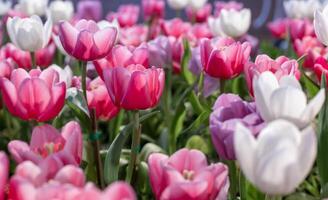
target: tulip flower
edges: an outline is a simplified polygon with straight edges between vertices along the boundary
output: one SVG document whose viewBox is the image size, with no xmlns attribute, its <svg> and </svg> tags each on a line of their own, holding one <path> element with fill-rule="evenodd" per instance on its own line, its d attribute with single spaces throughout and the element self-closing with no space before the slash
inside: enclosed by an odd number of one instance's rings
<svg viewBox="0 0 328 200">
<path fill-rule="evenodd" d="M 260 132 L 259 136 L 255 140 L 251 130 L 240 124 L 238 124 L 234 135 L 234 144 L 236 156 L 242 170 L 248 180 L 263 192 L 269 195 L 286 195 L 292 193 L 305 179 L 310 172 L 316 157 L 317 147 L 317 141 L 314 129 L 310 126 L 301 131 L 293 124 L 284 120 L 277 120 L 270 123 Z M 298 101 L 292 101 L 295 103 Z"/>
<path fill-rule="evenodd" d="M 47 69 L 41 72 L 40 70 L 32 70 L 28 73 L 23 69 L 17 69 L 12 72 L 10 80 L 6 78 L 2 78 L 0 81 L 2 97 L 7 108 L 10 113 L 24 120 L 35 120 L 40 122 L 44 122 L 53 119 L 61 110 L 64 105 L 65 101 L 66 86 L 64 82 L 59 82 L 57 72 L 51 69 Z"/>
<path fill-rule="evenodd" d="M 123 45 L 128 46 L 132 46 L 136 47 L 140 45 L 144 42 L 146 42 L 148 33 L 148 29 L 146 26 L 142 25 L 137 25 L 130 27 L 126 28 L 122 28 L 120 33 L 119 42 Z"/>
<path fill-rule="evenodd" d="M 289 18 L 294 18 L 301 19 L 306 18 L 312 20 L 314 12 L 321 7 L 321 4 L 319 0 L 288 0 L 283 2 L 284 4 L 284 8 L 286 13 Z"/>
<path fill-rule="evenodd" d="M 33 130 L 30 145 L 22 141 L 17 140 L 9 141 L 8 148 L 12 156 L 17 163 L 21 163 L 28 160 L 36 164 L 40 164 L 44 159 L 51 156 L 59 160 L 65 165 L 73 165 L 77 166 L 81 163 L 82 159 L 82 151 L 83 145 L 82 134 L 81 129 L 78 123 L 71 121 L 64 126 L 60 132 L 53 127 L 49 125 L 36 126 Z"/>
<path fill-rule="evenodd" d="M 86 61 L 90 61 L 103 58 L 109 53 L 113 46 L 116 40 L 117 36 L 117 28 L 108 27 L 100 30 L 99 26 L 93 21 L 81 20 L 73 27 L 69 22 L 61 22 L 59 25 L 59 37 L 65 51 L 70 55 L 75 58 L 79 60 Z"/>
<path fill-rule="evenodd" d="M 181 10 L 185 8 L 189 3 L 189 0 L 167 0 L 168 5 L 173 9 L 176 10 Z"/>
<path fill-rule="evenodd" d="M 307 36 L 315 36 L 313 24 L 308 20 L 294 19 L 293 20 L 289 20 L 289 26 L 290 36 L 293 41 L 297 39 L 301 39 Z"/>
<path fill-rule="evenodd" d="M 142 110 L 150 108 L 156 106 L 159 101 L 163 91 L 164 86 L 165 76 L 163 69 L 153 67 L 148 69 L 138 63 L 137 65 L 131 65 L 127 67 L 117 67 L 109 69 L 105 69 L 103 73 L 106 86 L 110 96 L 114 104 L 119 107 L 128 110 Z"/>
<path fill-rule="evenodd" d="M 153 192 L 157 200 L 171 199 L 180 200 L 190 199 L 205 200 L 223 200 L 227 199 L 227 194 L 229 186 L 228 171 L 227 167 L 223 164 L 219 163 L 208 165 L 205 155 L 201 151 L 195 150 L 182 149 L 174 153 L 171 157 L 169 157 L 160 153 L 155 153 L 151 154 L 148 160 L 150 181 Z"/>
<path fill-rule="evenodd" d="M 16 46 L 22 50 L 34 52 L 45 47 L 49 42 L 51 36 L 52 28 L 52 21 L 48 19 L 44 26 L 39 16 L 34 15 L 29 18 L 18 18 L 20 17 L 9 18 L 7 22 L 7 29 L 9 36 L 11 40 Z"/>
<path fill-rule="evenodd" d="M 163 21 L 161 25 L 162 30 L 165 35 L 168 36 L 172 36 L 176 38 L 178 38 L 184 34 L 186 34 L 191 27 L 191 24 L 183 21 L 179 18 L 175 18 L 167 21 Z"/>
<path fill-rule="evenodd" d="M 195 10 L 190 6 L 189 5 L 186 9 L 186 14 L 189 20 L 190 21 L 200 23 L 206 22 L 208 17 L 211 15 L 212 9 L 212 5 L 208 3 L 209 4 L 204 5 L 201 9 Z"/>
<path fill-rule="evenodd" d="M 147 47 L 148 45 L 149 61 L 149 65 L 152 66 L 157 66 L 168 67 L 171 65 L 172 61 L 172 51 L 170 42 L 168 37 L 162 36 L 160 36 L 155 39 L 151 41 L 149 41 Z"/>
<path fill-rule="evenodd" d="M 9 161 L 5 153 L 4 152 L 0 152 L 0 200 L 5 200 L 5 193 L 7 181 L 9 173 Z"/>
<path fill-rule="evenodd" d="M 0 16 L 2 16 L 6 14 L 7 14 L 7 13 L 11 8 L 13 2 L 10 0 L 0 0 Z"/>
<path fill-rule="evenodd" d="M 73 73 L 71 69 L 68 65 L 63 68 L 62 68 L 55 64 L 53 64 L 48 67 L 49 68 L 54 70 L 58 73 L 59 77 L 59 82 L 63 82 L 65 83 L 67 88 L 70 88 L 72 83 L 73 75 Z"/>
<path fill-rule="evenodd" d="M 15 10 L 24 13 L 29 16 L 36 15 L 40 16 L 45 15 L 48 2 L 48 0 L 18 0 L 18 4 L 15 5 Z"/>
<path fill-rule="evenodd" d="M 18 48 L 14 45 L 10 43 L 8 43 L 0 49 L 0 58 L 3 59 L 11 59 L 17 66 L 21 68 L 29 69 L 32 67 L 31 58 L 31 54 L 30 56 L 29 52 L 23 51 Z"/>
<path fill-rule="evenodd" d="M 317 77 L 317 78 L 320 82 L 323 74 L 326 78 L 327 81 L 328 76 L 328 64 L 327 59 L 323 57 L 320 57 L 316 59 L 313 69 L 314 72 Z"/>
<path fill-rule="evenodd" d="M 255 100 L 257 108 L 263 119 L 267 122 L 273 121 L 277 119 L 285 119 L 293 123 L 300 128 L 304 128 L 310 124 L 318 113 L 323 105 L 325 98 L 325 92 L 322 88 L 315 97 L 307 104 L 307 98 L 295 76 L 282 76 L 279 81 L 276 76 L 272 72 L 266 71 L 261 74 L 253 80 L 253 87 Z"/>
<path fill-rule="evenodd" d="M 142 0 L 142 5 L 144 18 L 146 21 L 151 19 L 154 18 L 163 18 L 165 13 L 165 1 L 163 0 Z"/>
<path fill-rule="evenodd" d="M 211 39 L 213 36 L 210 29 L 209 28 L 207 24 L 203 23 L 197 23 L 199 24 L 194 24 L 191 29 L 190 28 L 187 34 L 187 38 L 189 39 L 191 45 L 194 46 L 198 45 L 200 43 L 201 39 L 206 38 Z"/>
<path fill-rule="evenodd" d="M 112 12 L 109 13 L 106 18 L 109 21 L 113 21 L 115 18 L 118 21 L 121 27 L 129 27 L 133 26 L 137 23 L 139 16 L 139 11 L 140 9 L 138 5 L 131 4 L 127 4 L 125 5 L 121 5 L 116 13 Z"/>
<path fill-rule="evenodd" d="M 251 48 L 250 44 L 246 42 L 244 43 L 236 42 L 232 39 L 228 38 L 218 38 L 211 40 L 207 39 L 203 39 L 200 44 L 201 52 L 201 59 L 204 71 L 209 75 L 213 77 L 224 79 L 230 79 L 235 77 L 239 75 L 243 70 L 244 66 L 248 60 L 251 52 Z"/>
<path fill-rule="evenodd" d="M 50 66 L 52 64 L 56 51 L 56 46 L 52 41 L 49 45 L 44 48 L 37 51 L 36 52 L 34 56 L 35 56 L 36 65 L 44 68 Z M 32 64 L 32 59 L 31 62 Z"/>
<path fill-rule="evenodd" d="M 291 19 L 286 18 L 284 19 L 278 19 L 274 21 L 267 24 L 267 26 L 269 30 L 274 37 L 278 39 L 284 39 L 288 36 L 289 20 Z"/>
<path fill-rule="evenodd" d="M 240 123 L 247 127 L 254 136 L 257 136 L 261 130 L 265 125 L 263 121 L 257 112 L 256 113 L 255 103 L 249 103 L 242 100 L 239 96 L 232 94 L 222 94 L 216 101 L 213 110 L 212 114 L 210 116 L 210 129 L 213 143 L 219 156 L 224 159 L 231 160 L 236 160 L 234 149 L 233 141 L 234 137 L 234 133 L 236 129 L 236 125 Z"/>
<path fill-rule="evenodd" d="M 13 63 L 12 59 L 5 59 L 1 61 L 0 62 L 0 77 L 10 78 L 11 74 L 11 73 L 14 69 L 15 68 L 14 65 L 14 61 Z"/>
<path fill-rule="evenodd" d="M 242 3 L 235 1 L 227 1 L 229 2 L 223 1 L 219 1 L 215 2 L 215 4 L 214 16 L 218 17 L 219 16 L 220 16 L 222 10 L 234 10 L 238 11 L 242 10 L 244 6 L 243 3 Z"/>
<path fill-rule="evenodd" d="M 251 95 L 253 95 L 253 81 L 254 77 L 258 75 L 267 71 L 269 71 L 273 73 L 278 80 L 279 80 L 284 76 L 285 76 L 289 75 L 294 76 L 298 79 L 300 79 L 301 73 L 298 68 L 298 62 L 295 60 L 290 59 L 284 56 L 279 57 L 274 60 L 269 57 L 270 56 L 264 55 L 258 55 L 256 58 L 255 63 L 249 63 L 245 65 L 245 70 L 244 68 L 246 82 L 249 89 Z"/>
<path fill-rule="evenodd" d="M 70 1 L 54 0 L 56 1 L 52 1 L 49 6 L 48 11 L 54 24 L 57 24 L 59 21 L 64 20 L 70 20 L 72 17 L 74 13 L 74 7 L 72 2 Z"/>
<path fill-rule="evenodd" d="M 325 45 L 328 46 L 328 23 L 327 19 L 328 15 L 328 5 L 326 5 L 322 11 L 318 10 L 315 11 L 314 17 L 314 21 L 313 21 L 315 33 L 319 41 Z"/>
<path fill-rule="evenodd" d="M 81 0 L 83 1 L 79 1 L 77 5 L 77 14 L 76 14 L 78 19 L 92 20 L 98 22 L 102 17 L 102 4 L 100 0 Z"/>
<path fill-rule="evenodd" d="M 124 67 L 126 67 L 132 64 L 140 64 L 147 67 L 148 65 L 148 58 L 149 60 L 148 50 L 146 45 L 139 45 L 141 46 L 135 48 L 133 47 L 129 47 L 121 45 L 116 45 L 112 50 L 108 55 L 108 56 L 102 59 L 98 60 L 96 60 L 93 62 L 96 69 L 99 75 L 102 79 L 104 79 L 103 75 L 103 71 L 106 69 L 115 67 L 119 66 Z"/>
</svg>

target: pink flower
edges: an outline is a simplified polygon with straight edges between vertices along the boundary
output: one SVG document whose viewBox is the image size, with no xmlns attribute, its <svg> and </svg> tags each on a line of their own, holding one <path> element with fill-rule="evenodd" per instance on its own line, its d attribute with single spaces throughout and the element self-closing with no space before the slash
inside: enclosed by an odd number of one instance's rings
<svg viewBox="0 0 328 200">
<path fill-rule="evenodd" d="M 322 57 L 318 57 L 315 62 L 313 69 L 314 72 L 318 80 L 321 82 L 322 75 L 324 75 L 326 77 L 326 81 L 328 77 L 328 63 L 326 58 Z"/>
<path fill-rule="evenodd" d="M 103 71 L 108 68 L 118 67 L 116 66 L 126 67 L 132 64 L 140 64 L 146 67 L 148 67 L 148 60 L 149 58 L 147 45 L 143 44 L 135 48 L 131 46 L 116 45 L 108 56 L 102 59 L 98 60 L 96 60 L 93 62 L 98 73 L 103 80 Z"/>
<path fill-rule="evenodd" d="M 167 36 L 172 36 L 176 38 L 178 38 L 183 35 L 187 33 L 191 27 L 191 24 L 183 21 L 179 18 L 173 18 L 175 19 L 164 21 L 163 20 L 161 25 L 163 33 Z"/>
<path fill-rule="evenodd" d="M 250 56 L 251 50 L 251 45 L 245 41 L 244 43 L 236 42 L 230 38 L 218 38 L 211 40 L 207 39 L 203 39 L 200 44 L 201 52 L 201 59 L 204 71 L 210 76 L 223 79 L 230 79 L 235 77 L 239 75 L 243 70 L 244 66 L 248 61 Z"/>
<path fill-rule="evenodd" d="M 129 27 L 133 26 L 137 23 L 139 16 L 139 11 L 140 9 L 138 5 L 130 4 L 124 4 L 126 5 L 121 5 L 116 13 L 115 12 L 111 12 L 107 15 L 106 19 L 109 21 L 113 21 L 113 20 L 117 19 L 121 27 Z"/>
<path fill-rule="evenodd" d="M 267 24 L 267 26 L 269 30 L 274 37 L 278 39 L 285 39 L 287 37 L 289 24 L 289 19 L 287 18 L 283 19 L 278 19 L 274 21 Z"/>
<path fill-rule="evenodd" d="M 205 23 L 197 23 L 199 24 L 194 24 L 191 29 L 188 30 L 187 36 L 189 40 L 192 44 L 193 46 L 197 46 L 195 45 L 199 44 L 200 40 L 204 38 L 208 38 L 209 39 L 213 37 L 211 30 L 210 30 L 208 25 Z"/>
<path fill-rule="evenodd" d="M 208 17 L 211 15 L 212 9 L 212 5 L 208 3 L 200 9 L 199 10 L 195 10 L 191 7 L 189 5 L 186 9 L 186 14 L 189 20 L 189 21 L 194 22 L 201 23 L 206 22 Z"/>
<path fill-rule="evenodd" d="M 296 60 L 293 60 L 288 58 L 284 56 L 281 56 L 274 60 L 269 57 L 270 56 L 264 55 L 258 55 L 256 58 L 255 63 L 249 63 L 245 65 L 245 76 L 248 87 L 251 94 L 252 96 L 253 94 L 253 80 L 254 76 L 256 76 L 264 72 L 269 71 L 270 71 L 275 74 L 275 75 L 279 80 L 282 76 L 289 75 L 293 75 L 298 79 L 300 78 L 301 74 L 298 68 L 298 64 Z"/>
<path fill-rule="evenodd" d="M 142 25 L 136 25 L 134 26 L 120 29 L 120 35 L 119 40 L 122 45 L 129 46 L 138 46 L 144 42 L 146 42 L 148 33 L 148 29 L 146 26 Z"/>
<path fill-rule="evenodd" d="M 215 4 L 215 9 L 214 13 L 216 17 L 220 16 L 220 14 L 223 9 L 229 10 L 233 9 L 234 10 L 240 11 L 239 10 L 243 9 L 244 5 L 241 3 L 234 1 L 225 2 L 223 1 L 217 1 Z"/>
<path fill-rule="evenodd" d="M 151 154 L 148 160 L 150 180 L 153 192 L 157 200 L 165 200 L 163 199 L 178 200 L 192 199 L 203 200 L 223 200 L 227 199 L 227 194 L 229 186 L 228 171 L 227 167 L 223 164 L 220 163 L 208 165 L 205 155 L 201 151 L 195 150 L 181 149 L 169 157 L 163 154 L 157 153 Z"/>
<path fill-rule="evenodd" d="M 306 36 L 311 36 L 315 37 L 314 27 L 312 23 L 308 20 L 304 19 L 291 19 L 293 20 L 289 20 L 289 26 L 290 36 L 292 40 L 293 41 L 297 39 L 301 39 L 305 37 Z"/>
<path fill-rule="evenodd" d="M 10 58 L 18 67 L 26 69 L 30 69 L 32 67 L 31 56 L 29 52 L 23 51 L 21 50 L 11 43 L 7 43 L 6 45 L 1 48 L 0 53 L 0 57 L 1 59 Z"/>
<path fill-rule="evenodd" d="M 88 104 L 89 108 L 91 108 L 95 109 L 96 115 L 97 118 L 106 121 L 104 120 L 109 120 L 116 116 L 120 110 L 119 108 L 114 105 L 109 95 L 106 87 L 104 82 L 102 81 L 100 77 L 98 77 L 89 83 L 87 87 L 87 96 Z"/>
<path fill-rule="evenodd" d="M 163 69 L 154 67 L 147 69 L 143 66 L 138 64 L 136 65 L 131 65 L 127 67 L 117 67 L 109 69 L 104 70 L 104 80 L 110 96 L 115 105 L 124 109 L 129 110 L 142 110 L 146 109 L 151 108 L 157 105 L 159 101 L 163 91 L 164 86 L 165 76 Z"/>
<path fill-rule="evenodd" d="M 10 80 L 6 78 L 1 78 L 0 83 L 3 100 L 9 112 L 14 115 L 24 120 L 35 120 L 41 122 L 50 120 L 58 115 L 65 103 L 66 85 L 64 82 L 59 82 L 59 75 L 54 69 L 47 69 L 43 71 L 37 69 L 29 71 L 29 73 L 23 69 L 16 69 L 12 72 Z"/>
<path fill-rule="evenodd" d="M 81 128 L 77 122 L 71 121 L 64 126 L 60 132 L 53 127 L 47 124 L 40 126 L 35 127 L 33 130 L 30 145 L 22 141 L 16 140 L 11 141 L 8 145 L 8 148 L 12 156 L 17 163 L 21 163 L 28 160 L 34 162 L 35 164 L 39 164 L 49 157 L 54 157 L 63 165 L 69 165 L 69 164 L 77 166 L 81 163 L 82 157 L 83 142 Z"/>
<path fill-rule="evenodd" d="M 144 18 L 145 20 L 149 20 L 152 18 L 163 18 L 164 16 L 165 8 L 165 4 L 164 0 L 142 0 L 142 5 Z"/>
<path fill-rule="evenodd" d="M 5 200 L 5 190 L 9 173 L 9 161 L 5 153 L 4 152 L 0 152 L 0 200 Z"/>
<path fill-rule="evenodd" d="M 49 45 L 44 48 L 39 50 L 35 53 L 36 65 L 42 67 L 46 67 L 50 66 L 53 62 L 53 59 L 55 55 L 56 51 L 56 46 L 52 41 Z"/>
<path fill-rule="evenodd" d="M 100 0 L 82 0 L 78 2 L 77 7 L 77 18 L 79 19 L 92 20 L 97 21 L 101 20 L 102 16 L 102 5 Z"/>
<path fill-rule="evenodd" d="M 15 68 L 14 63 L 12 59 L 4 59 L 0 61 L 0 77 L 10 78 L 11 74 L 11 73 Z"/>
<path fill-rule="evenodd" d="M 117 29 L 112 27 L 107 27 L 101 30 L 94 21 L 87 21 L 83 19 L 78 22 L 74 27 L 68 22 L 61 22 L 59 25 L 59 37 L 65 51 L 70 55 L 74 57 L 79 60 L 86 61 L 90 61 L 103 58 L 109 53 L 113 46 L 116 40 L 117 36 Z"/>
<path fill-rule="evenodd" d="M 17 17 L 21 18 L 25 18 L 28 17 L 26 14 L 15 9 L 13 9 L 9 10 L 6 14 L 6 15 L 3 16 L 2 20 L 3 24 L 6 24 L 9 17 L 13 18 L 17 16 Z"/>
<path fill-rule="evenodd" d="M 181 71 L 181 62 L 183 57 L 184 51 L 183 43 L 182 42 L 182 38 L 176 38 L 171 36 L 170 38 L 169 36 L 169 41 L 171 45 L 172 58 L 173 72 L 177 74 L 179 74 Z"/>
</svg>

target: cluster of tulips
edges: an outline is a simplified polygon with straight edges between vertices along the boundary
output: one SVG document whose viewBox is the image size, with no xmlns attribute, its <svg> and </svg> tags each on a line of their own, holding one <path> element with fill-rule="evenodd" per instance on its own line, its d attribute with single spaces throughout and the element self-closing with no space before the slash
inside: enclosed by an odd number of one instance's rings
<svg viewBox="0 0 328 200">
<path fill-rule="evenodd" d="M 328 6 L 317 0 L 288 0 L 283 3 L 288 17 L 268 23 L 268 28 L 274 37 L 274 41 L 261 41 L 247 33 L 252 23 L 251 11 L 236 1 L 209 3 L 205 0 L 141 0 L 140 4 L 120 5 L 117 11 L 111 11 L 103 18 L 103 6 L 99 0 L 80 0 L 75 7 L 70 0 L 19 0 L 15 5 L 9 0 L 0 0 L 0 89 L 1 93 L 0 130 L 0 200 L 90 200 L 134 200 L 138 199 L 175 200 L 266 200 L 271 199 L 302 200 L 328 199 L 328 101 L 327 97 L 328 74 Z M 177 18 L 165 19 L 166 5 L 177 12 Z M 178 17 L 183 10 L 185 17 Z"/>
</svg>

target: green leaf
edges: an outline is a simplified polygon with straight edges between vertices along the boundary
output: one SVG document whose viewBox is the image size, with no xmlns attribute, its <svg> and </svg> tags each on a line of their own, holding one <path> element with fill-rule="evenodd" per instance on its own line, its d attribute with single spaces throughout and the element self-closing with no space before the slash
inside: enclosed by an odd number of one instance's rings
<svg viewBox="0 0 328 200">
<path fill-rule="evenodd" d="M 207 143 L 202 137 L 198 135 L 195 135 L 193 136 L 187 141 L 186 148 L 191 149 L 196 149 L 201 151 L 205 154 L 208 154 L 210 150 Z"/>
<path fill-rule="evenodd" d="M 140 153 L 140 160 L 147 162 L 149 156 L 153 153 L 165 153 L 165 151 L 159 146 L 155 144 L 151 143 L 147 143 L 142 149 Z"/>
<path fill-rule="evenodd" d="M 192 85 L 194 83 L 194 79 L 193 75 L 189 69 L 188 68 L 189 61 L 191 57 L 191 52 L 189 43 L 187 39 L 184 39 L 183 42 L 184 50 L 184 54 L 181 63 L 181 67 L 182 75 L 186 82 L 190 85 Z"/>
<path fill-rule="evenodd" d="M 201 114 L 204 110 L 204 109 L 197 96 L 194 91 L 191 91 L 191 92 L 189 96 L 189 100 L 194 110 L 197 114 Z"/>
<path fill-rule="evenodd" d="M 305 89 L 309 97 L 309 98 L 313 98 L 318 92 L 320 88 L 319 87 L 306 73 L 302 72 L 301 81 L 302 82 Z"/>
<path fill-rule="evenodd" d="M 115 139 L 111 145 L 110 146 L 107 153 L 104 165 L 104 178 L 106 183 L 109 184 L 117 180 L 118 180 L 119 168 L 119 166 L 121 154 L 123 147 L 131 132 L 134 124 L 134 122 L 132 122 L 127 125 Z M 140 123 L 147 119 L 152 117 L 158 113 L 158 111 L 156 111 L 145 115 L 140 118 Z"/>
<path fill-rule="evenodd" d="M 297 194 L 293 194 L 287 197 L 286 200 L 316 200 L 318 199 L 305 193 L 295 193 Z"/>
</svg>

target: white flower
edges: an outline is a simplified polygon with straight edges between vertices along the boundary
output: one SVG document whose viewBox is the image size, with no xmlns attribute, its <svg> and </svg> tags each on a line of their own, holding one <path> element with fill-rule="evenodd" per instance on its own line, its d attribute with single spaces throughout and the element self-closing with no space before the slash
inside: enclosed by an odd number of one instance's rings
<svg viewBox="0 0 328 200">
<path fill-rule="evenodd" d="M 284 195 L 292 193 L 297 188 L 299 184 L 303 182 L 311 170 L 316 157 L 317 149 L 317 141 L 315 132 L 311 126 L 301 131 L 293 124 L 284 120 L 277 120 L 268 124 L 259 134 L 258 138 L 256 140 L 251 132 L 251 131 L 242 125 L 238 123 L 234 136 L 234 145 L 236 156 L 241 168 L 247 179 L 263 192 L 272 195 Z"/>
<path fill-rule="evenodd" d="M 194 10 L 198 10 L 202 8 L 203 8 L 207 1 L 208 0 L 189 0 L 189 4 L 193 9 Z"/>
<path fill-rule="evenodd" d="M 253 82 L 254 94 L 256 106 L 262 117 L 266 122 L 274 121 L 276 119 L 285 119 L 293 123 L 299 127 L 299 128 L 303 128 L 309 125 L 313 120 L 320 110 L 324 102 L 325 98 L 325 92 L 322 88 L 315 97 L 307 104 L 307 99 L 305 93 L 303 92 L 300 84 L 294 76 L 284 76 L 278 81 L 275 75 L 271 72 L 265 72 L 254 78 Z"/>
<path fill-rule="evenodd" d="M 328 43 L 328 5 L 326 5 L 323 10 L 322 12 L 318 10 L 315 11 L 314 18 L 314 27 L 316 35 L 318 39 L 322 43 L 326 45 L 327 47 Z"/>
<path fill-rule="evenodd" d="M 71 1 L 67 1 L 57 0 L 56 1 L 52 1 L 49 6 L 48 11 L 52 19 L 53 23 L 57 23 L 62 20 L 70 20 L 72 17 L 74 13 L 74 9 L 73 4 Z"/>
<path fill-rule="evenodd" d="M 235 38 L 237 38 L 246 34 L 251 24 L 251 10 L 249 9 L 242 9 L 241 11 L 233 10 L 227 10 L 223 9 L 219 17 L 215 19 L 211 18 L 209 20 L 209 25 L 211 30 L 214 35 L 219 36 L 217 35 L 224 36 L 229 36 Z"/>
<path fill-rule="evenodd" d="M 49 0 L 19 0 L 18 4 L 16 4 L 15 9 L 26 14 L 30 16 L 35 15 L 43 16 L 46 12 L 48 1 Z"/>
<path fill-rule="evenodd" d="M 39 16 L 34 15 L 29 18 L 24 18 L 22 19 L 18 17 L 9 18 L 7 22 L 7 26 L 8 34 L 11 40 L 16 46 L 22 50 L 34 52 L 40 49 L 45 47 L 48 43 L 50 39 L 52 31 L 52 23 L 50 19 L 48 19 L 44 26 Z"/>
<path fill-rule="evenodd" d="M 313 15 L 316 9 L 318 9 L 322 6 L 321 5 L 320 1 L 316 0 L 287 0 L 289 1 L 284 1 L 284 8 L 286 13 L 289 18 L 304 18 L 313 19 Z"/>
<path fill-rule="evenodd" d="M 8 11 L 9 10 L 10 10 L 12 5 L 12 1 L 10 0 L 6 0 L 6 1 L 4 0 L 0 0 L 0 16 L 1 16 L 5 15 Z"/>
<path fill-rule="evenodd" d="M 168 5 L 173 9 L 175 10 L 179 10 L 183 9 L 188 6 L 189 2 L 189 0 L 167 0 Z"/>
<path fill-rule="evenodd" d="M 66 88 L 70 88 L 72 83 L 73 75 L 73 73 L 70 67 L 70 66 L 67 65 L 64 69 L 55 64 L 52 64 L 52 65 L 48 67 L 52 69 L 53 69 L 59 74 L 59 78 L 60 82 L 65 82 L 66 84 Z"/>
</svg>

